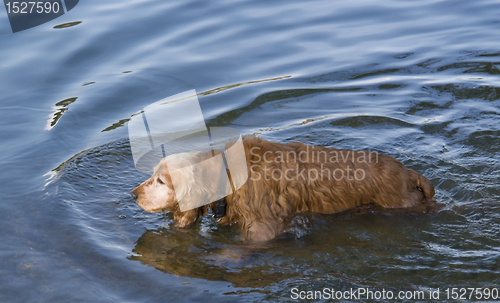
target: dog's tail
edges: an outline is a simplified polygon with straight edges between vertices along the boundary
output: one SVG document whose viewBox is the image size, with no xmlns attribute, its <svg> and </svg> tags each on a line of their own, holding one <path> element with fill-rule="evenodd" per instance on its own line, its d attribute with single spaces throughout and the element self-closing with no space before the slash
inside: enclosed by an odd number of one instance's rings
<svg viewBox="0 0 500 303">
<path fill-rule="evenodd" d="M 428 199 L 429 202 L 436 202 L 436 201 L 435 197 L 434 199 L 435 191 L 434 187 L 430 180 L 421 174 L 418 173 L 410 169 L 409 170 L 411 179 L 419 190 L 423 192 L 424 196 Z"/>
</svg>

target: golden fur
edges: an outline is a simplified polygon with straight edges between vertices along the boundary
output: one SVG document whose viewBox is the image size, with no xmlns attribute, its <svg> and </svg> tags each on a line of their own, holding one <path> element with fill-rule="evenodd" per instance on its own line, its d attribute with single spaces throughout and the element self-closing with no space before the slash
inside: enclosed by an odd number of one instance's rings
<svg viewBox="0 0 500 303">
<path fill-rule="evenodd" d="M 295 213 L 303 212 L 324 213 L 335 213 L 373 204 L 379 207 L 389 209 L 418 207 L 436 201 L 433 197 L 435 193 L 432 183 L 424 176 L 406 167 L 400 162 L 392 157 L 372 152 L 343 150 L 307 145 L 300 143 L 280 144 L 253 137 L 243 138 L 249 177 L 247 182 L 240 188 L 225 198 L 227 204 L 226 215 L 219 220 L 220 225 L 237 223 L 241 229 L 243 238 L 255 242 L 266 241 L 275 237 L 284 230 L 284 221 Z M 180 177 L 170 166 L 171 176 L 164 160 L 158 165 L 165 168 L 165 172 L 156 170 L 152 177 L 133 190 L 132 195 L 142 209 L 151 212 L 173 211 L 176 226 L 188 227 L 194 224 L 199 216 L 206 215 L 209 206 L 213 211 L 215 203 L 182 212 L 179 208 L 173 186 L 171 177 L 184 178 L 182 188 L 176 188 L 177 192 L 199 191 L 203 192 L 203 185 L 196 184 L 196 175 L 203 173 L 192 170 Z M 210 157 L 210 153 L 190 153 L 189 157 L 204 159 Z"/>
</svg>

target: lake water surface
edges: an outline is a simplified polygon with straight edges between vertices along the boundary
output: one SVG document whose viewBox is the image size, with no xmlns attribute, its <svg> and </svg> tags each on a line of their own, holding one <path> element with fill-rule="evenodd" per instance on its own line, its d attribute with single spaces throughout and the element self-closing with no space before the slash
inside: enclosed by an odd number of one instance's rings
<svg viewBox="0 0 500 303">
<path fill-rule="evenodd" d="M 451 288 L 500 288 L 500 17 L 500 7 L 497 1 L 326 1 L 191 1 L 90 0 L 81 2 L 68 14 L 36 28 L 12 34 L 6 13 L 0 12 L 0 302 L 178 302 L 293 301 L 291 289 L 308 290 L 367 288 L 374 291 L 425 291 L 427 302 L 429 290 L 440 288 L 440 301 L 451 301 L 445 290 Z M 126 125 L 131 116 L 155 101 L 195 88 L 208 126 L 232 126 L 244 134 L 255 134 L 276 142 L 296 141 L 329 147 L 370 150 L 388 154 L 431 179 L 436 188 L 436 196 L 443 208 L 431 214 L 341 214 L 294 220 L 290 232 L 264 246 L 252 249 L 239 241 L 236 227 L 217 225 L 207 216 L 188 231 L 174 228 L 171 214 L 148 214 L 136 205 L 129 192 L 148 177 L 134 169 Z"/>
</svg>

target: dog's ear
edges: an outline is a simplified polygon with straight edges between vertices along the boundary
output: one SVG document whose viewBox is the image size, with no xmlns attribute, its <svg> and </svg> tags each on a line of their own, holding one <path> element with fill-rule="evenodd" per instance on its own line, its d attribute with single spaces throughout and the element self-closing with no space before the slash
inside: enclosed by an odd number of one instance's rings
<svg viewBox="0 0 500 303">
<path fill-rule="evenodd" d="M 195 166 L 186 166 L 181 168 L 170 170 L 169 173 L 173 183 L 175 191 L 176 196 L 179 202 L 183 203 L 186 201 L 182 201 L 189 196 L 192 191 L 196 191 L 196 180 L 197 178 L 195 174 Z"/>
<path fill-rule="evenodd" d="M 178 157 L 172 157 L 168 162 L 169 172 L 179 205 L 179 210 L 184 211 L 189 210 L 194 208 L 198 209 L 208 197 L 208 193 L 210 192 L 207 187 L 210 183 L 203 174 L 208 167 L 207 162 L 202 161 L 200 162 L 199 154 L 185 154 Z"/>
<path fill-rule="evenodd" d="M 172 162 L 168 161 L 169 171 L 178 201 L 180 210 L 183 211 L 194 208 L 198 208 L 209 203 L 231 194 L 232 190 L 224 164 L 223 159 L 219 154 L 212 158 L 211 153 L 203 153 L 191 153 L 179 158 Z"/>
</svg>

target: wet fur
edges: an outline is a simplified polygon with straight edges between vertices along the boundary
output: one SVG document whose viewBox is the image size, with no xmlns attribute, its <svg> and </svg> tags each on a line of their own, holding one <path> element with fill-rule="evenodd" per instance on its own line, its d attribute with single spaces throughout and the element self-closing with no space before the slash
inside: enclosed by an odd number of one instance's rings
<svg viewBox="0 0 500 303">
<path fill-rule="evenodd" d="M 336 151 L 345 155 L 351 151 L 305 145 L 301 143 L 280 144 L 253 137 L 243 139 L 249 173 L 248 181 L 239 189 L 225 198 L 227 203 L 226 216 L 220 219 L 219 224 L 238 224 L 244 239 L 253 242 L 260 242 L 272 239 L 283 231 L 286 219 L 298 212 L 327 213 L 335 213 L 364 206 L 373 205 L 386 209 L 403 209 L 417 207 L 437 201 L 433 197 L 435 193 L 433 185 L 426 177 L 406 167 L 399 161 L 390 156 L 378 154 L 363 161 L 356 161 L 356 157 L 346 157 L 334 163 L 326 158 L 312 159 L 311 155 L 322 151 L 328 154 Z M 157 192 L 163 185 L 174 191 L 166 162 L 162 161 L 159 166 L 165 165 L 165 172 L 156 173 L 148 180 L 133 190 L 132 194 L 140 207 L 150 212 L 173 211 L 176 227 L 188 227 L 194 224 L 199 217 L 206 214 L 209 207 L 214 209 L 215 203 L 180 213 L 175 195 L 165 196 L 159 202 Z M 353 170 L 362 169 L 365 173 L 365 177 L 351 180 L 327 178 L 326 169 L 332 172 L 336 169 L 345 170 L 349 167 Z M 191 171 L 192 175 L 174 176 L 185 178 L 183 184 L 186 188 L 176 190 L 204 190 L 193 183 L 196 174 L 203 173 Z M 317 170 L 324 176 L 313 181 L 299 172 Z M 288 171 L 287 178 L 273 178 L 272 172 L 277 169 L 283 172 Z M 300 158 L 278 159 L 279 151 L 283 154 L 294 153 Z M 210 156 L 207 152 L 189 155 L 205 159 Z M 155 185 L 159 177 L 164 184 Z"/>
</svg>

